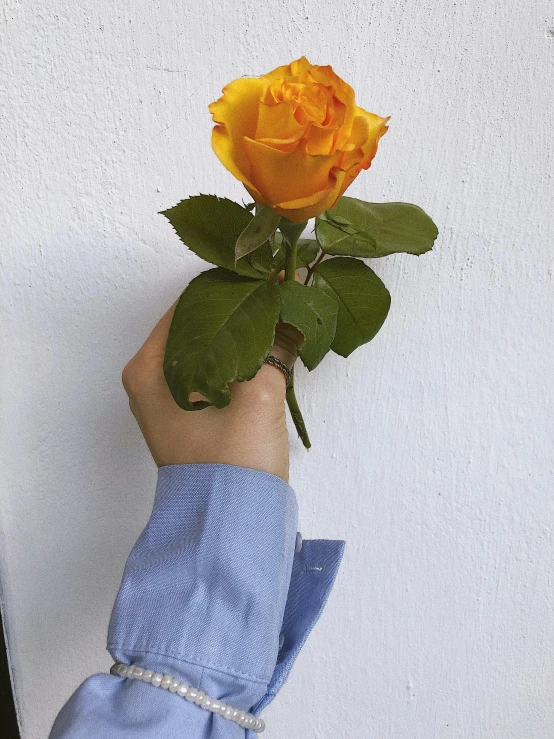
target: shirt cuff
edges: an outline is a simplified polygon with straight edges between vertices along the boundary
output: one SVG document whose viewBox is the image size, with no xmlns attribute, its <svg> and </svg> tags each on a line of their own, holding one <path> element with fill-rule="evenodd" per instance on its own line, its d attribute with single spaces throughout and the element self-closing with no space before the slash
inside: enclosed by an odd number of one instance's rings
<svg viewBox="0 0 554 739">
<path fill-rule="evenodd" d="M 109 625 L 108 648 L 114 659 L 169 673 L 243 709 L 258 711 L 269 703 L 286 678 L 294 660 L 324 606 L 342 556 L 344 542 L 315 541 L 296 546 L 298 508 L 292 488 L 277 476 L 256 470 L 223 464 L 185 464 L 160 467 L 152 515 L 128 559 Z"/>
</svg>

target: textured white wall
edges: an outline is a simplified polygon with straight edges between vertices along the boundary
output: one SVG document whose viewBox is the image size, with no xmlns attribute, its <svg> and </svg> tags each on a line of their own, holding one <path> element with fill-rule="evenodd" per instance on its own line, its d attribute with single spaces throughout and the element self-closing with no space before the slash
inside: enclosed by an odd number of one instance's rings
<svg viewBox="0 0 554 739">
<path fill-rule="evenodd" d="M 126 556 L 149 514 L 156 475 L 120 385 L 120 371 L 159 317 L 204 264 L 182 246 L 159 211 L 191 193 L 210 192 L 241 199 L 243 191 L 211 153 L 208 105 L 235 76 L 264 73 L 305 53 L 313 63 L 329 63 L 355 87 L 361 106 L 393 118 L 373 167 L 349 191 L 368 200 L 407 200 L 427 208 L 442 230 L 435 252 L 420 258 L 398 255 L 375 264 L 394 296 L 390 317 L 375 341 L 346 360 L 332 355 L 312 375 L 299 370 L 299 394 L 314 445 L 309 454 L 293 439 L 291 480 L 300 500 L 302 535 L 346 538 L 346 558 L 330 602 L 278 700 L 267 712 L 268 738 L 551 739 L 554 734 L 552 426 L 552 375 L 553 109 L 554 17 L 547 1 L 450 0 L 203 2 L 4 0 L 1 18 L 2 87 L 9 102 L 1 118 L 2 351 L 2 588 L 12 664 L 24 739 L 44 738 L 58 709 L 81 680 L 111 664 L 104 647 L 107 622 Z"/>
</svg>

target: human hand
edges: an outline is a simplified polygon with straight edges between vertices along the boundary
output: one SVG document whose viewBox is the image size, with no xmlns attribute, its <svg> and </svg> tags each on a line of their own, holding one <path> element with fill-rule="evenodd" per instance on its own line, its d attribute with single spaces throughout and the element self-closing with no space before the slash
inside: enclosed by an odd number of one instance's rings
<svg viewBox="0 0 554 739">
<path fill-rule="evenodd" d="M 216 463 L 236 465 L 272 473 L 287 481 L 289 472 L 289 448 L 285 414 L 285 400 L 286 380 L 280 369 L 264 363 L 252 380 L 230 384 L 231 403 L 221 410 L 211 406 L 198 411 L 185 411 L 175 403 L 162 372 L 166 341 L 177 301 L 161 319 L 137 354 L 126 365 L 122 374 L 122 381 L 129 398 L 129 404 L 157 466 L 191 463 Z M 303 336 L 293 327 L 287 324 L 278 324 L 275 343 L 270 353 L 292 368 Z M 192 393 L 191 401 L 204 399 L 200 393 Z"/>
</svg>

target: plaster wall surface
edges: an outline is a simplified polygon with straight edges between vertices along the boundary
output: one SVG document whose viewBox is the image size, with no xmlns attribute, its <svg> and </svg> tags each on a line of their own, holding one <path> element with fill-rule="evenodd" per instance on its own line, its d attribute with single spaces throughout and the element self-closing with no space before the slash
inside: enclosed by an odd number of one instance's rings
<svg viewBox="0 0 554 739">
<path fill-rule="evenodd" d="M 329 64 L 356 89 L 359 105 L 392 119 L 374 164 L 348 191 L 370 201 L 402 200 L 419 204 L 431 214 L 442 231 L 434 251 L 420 258 L 398 255 L 372 264 L 392 292 L 392 313 L 376 339 L 346 360 L 331 354 L 314 373 L 298 370 L 299 397 L 314 445 L 308 454 L 293 434 L 291 482 L 299 498 L 302 536 L 346 539 L 344 563 L 328 605 L 279 697 L 266 713 L 268 737 L 415 739 L 550 739 L 554 736 L 552 422 L 553 73 L 554 17 L 551 3 L 508 0 L 266 1 L 151 2 L 147 0 L 4 2 L 0 14 L 2 207 L 0 211 L 2 468 L 0 546 L 2 599 L 23 739 L 44 739 L 59 708 L 82 680 L 112 663 L 104 648 L 108 620 L 126 557 L 149 515 L 156 474 L 120 384 L 120 372 L 161 315 L 205 264 L 182 246 L 159 211 L 199 191 L 241 199 L 246 194 L 211 152 L 209 104 L 231 78 L 260 74 L 305 54 L 313 63 Z"/>
</svg>

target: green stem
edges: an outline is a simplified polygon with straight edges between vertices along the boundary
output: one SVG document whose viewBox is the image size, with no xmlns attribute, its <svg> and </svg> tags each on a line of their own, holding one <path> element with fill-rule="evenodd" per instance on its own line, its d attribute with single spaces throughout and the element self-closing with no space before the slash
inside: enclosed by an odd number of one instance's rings
<svg viewBox="0 0 554 739">
<path fill-rule="evenodd" d="M 286 391 L 286 401 L 297 432 L 306 449 L 310 448 L 311 444 L 297 400 L 295 394 L 293 377 Z M 292 372 L 294 377 L 294 369 L 293 367 Z"/>
<path fill-rule="evenodd" d="M 291 380 L 286 392 L 286 401 L 293 421 L 298 434 L 304 444 L 305 448 L 309 449 L 311 444 L 294 390 L 294 366 L 291 371 L 292 375 Z M 290 253 L 285 266 L 285 280 L 296 280 L 297 246 L 298 236 L 291 245 Z"/>
<path fill-rule="evenodd" d="M 286 263 L 285 270 L 285 280 L 295 280 L 296 274 L 297 250 L 297 241 L 291 247 L 291 251 Z"/>
</svg>

